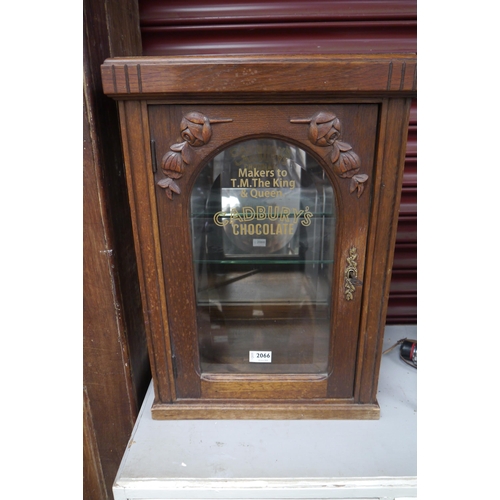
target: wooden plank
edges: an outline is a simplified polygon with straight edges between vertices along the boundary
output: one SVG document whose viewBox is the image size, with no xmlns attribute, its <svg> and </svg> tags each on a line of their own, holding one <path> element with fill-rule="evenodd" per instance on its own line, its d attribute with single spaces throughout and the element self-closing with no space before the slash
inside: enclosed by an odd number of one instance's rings
<svg viewBox="0 0 500 500">
<path fill-rule="evenodd" d="M 246 379 L 236 385 L 234 380 L 224 382 L 216 379 L 210 380 L 203 379 L 201 383 L 201 389 L 202 397 L 206 399 L 270 399 L 275 398 L 278 393 L 282 399 L 303 399 L 326 398 L 327 381 L 326 376 L 321 380 L 316 380 L 313 375 L 309 380 L 306 378 L 301 381 L 297 381 L 290 377 L 289 380 L 269 382 L 269 379 L 253 380 Z"/>
<path fill-rule="evenodd" d="M 171 356 L 165 294 L 161 269 L 161 259 L 159 246 L 158 223 L 154 207 L 156 203 L 152 174 L 151 157 L 148 140 L 145 141 L 145 136 L 148 132 L 148 117 L 144 105 L 138 101 L 120 103 L 120 113 L 124 156 L 129 193 L 130 207 L 136 240 L 135 245 L 138 262 L 138 270 L 141 287 L 143 313 L 152 369 L 154 373 L 156 394 L 164 401 L 171 401 L 174 396 Z"/>
<path fill-rule="evenodd" d="M 124 364 L 129 357 L 125 335 L 125 326 L 119 309 L 120 299 L 116 287 L 116 277 L 113 269 L 115 258 L 113 245 L 110 241 L 109 221 L 104 212 L 103 195 L 98 159 L 95 158 L 89 120 L 84 119 L 84 190 L 83 287 L 84 307 L 83 311 L 84 327 L 84 383 L 88 393 L 100 459 L 98 465 L 102 467 L 109 492 L 115 474 L 120 462 L 122 452 L 132 429 L 134 417 L 137 411 L 137 403 L 133 394 L 133 386 L 129 371 Z"/>
<path fill-rule="evenodd" d="M 148 357 L 140 308 L 140 299 L 130 218 L 127 214 L 127 194 L 124 179 L 116 104 L 103 94 L 99 66 L 105 58 L 114 55 L 137 55 L 141 54 L 138 21 L 138 9 L 136 1 L 96 0 L 84 0 L 84 111 L 83 230 L 83 263 L 84 329 L 83 342 L 84 368 L 83 379 L 86 398 L 84 472 L 85 498 L 112 499 L 112 484 L 141 402 L 150 380 Z"/>
<path fill-rule="evenodd" d="M 367 284 L 370 288 L 365 289 L 366 298 L 361 325 L 360 342 L 361 353 L 358 365 L 356 394 L 360 402 L 370 403 L 376 401 L 376 395 L 381 354 L 382 334 L 385 322 L 397 228 L 398 213 L 397 209 L 400 203 L 403 174 L 403 166 L 406 143 L 405 131 L 401 127 L 401 123 L 408 123 L 411 100 L 407 99 L 390 99 L 384 106 L 386 113 L 391 115 L 391 120 L 382 120 L 381 125 L 384 156 L 379 159 L 379 176 L 378 185 L 375 190 L 377 196 L 373 203 L 372 220 L 370 224 L 370 235 L 367 256 L 377 256 L 377 262 L 368 261 L 367 268 L 369 279 Z"/>
<path fill-rule="evenodd" d="M 102 66 L 103 89 L 106 94 L 114 97 L 163 96 L 193 93 L 199 96 L 218 93 L 253 94 L 320 92 L 339 93 L 360 92 L 383 94 L 399 93 L 416 94 L 416 56 L 386 55 L 312 55 L 307 57 L 290 55 L 257 57 L 253 56 L 183 56 L 136 58 L 117 58 L 106 60 Z"/>
<path fill-rule="evenodd" d="M 101 500 L 107 498 L 106 487 L 99 455 L 99 451 L 88 398 L 86 390 L 84 389 L 83 410 L 83 491 L 85 500 Z"/>
<path fill-rule="evenodd" d="M 307 404 L 295 402 L 283 403 L 276 403 L 238 404 L 225 402 L 220 404 L 215 403 L 187 404 L 178 403 L 169 405 L 156 404 L 152 405 L 152 418 L 156 420 L 171 419 L 175 420 L 202 419 L 272 419 L 293 420 L 316 419 L 331 419 L 346 420 L 350 419 L 365 420 L 376 420 L 380 418 L 380 409 L 378 404 L 365 405 L 316 403 Z"/>
</svg>

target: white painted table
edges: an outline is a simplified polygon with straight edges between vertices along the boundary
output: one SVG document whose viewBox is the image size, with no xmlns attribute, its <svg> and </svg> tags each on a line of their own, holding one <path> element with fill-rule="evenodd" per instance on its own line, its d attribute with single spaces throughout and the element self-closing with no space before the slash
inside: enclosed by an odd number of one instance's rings
<svg viewBox="0 0 500 500">
<path fill-rule="evenodd" d="M 399 347 L 382 357 L 378 399 L 382 416 L 378 421 L 268 420 L 222 420 L 152 421 L 150 410 L 153 399 L 153 390 L 150 386 L 117 475 L 113 489 L 115 500 L 146 499 L 399 499 L 416 497 L 416 383 L 417 371 L 399 359 Z M 402 337 L 417 339 L 415 326 L 388 326 L 385 333 L 384 351 Z"/>
</svg>

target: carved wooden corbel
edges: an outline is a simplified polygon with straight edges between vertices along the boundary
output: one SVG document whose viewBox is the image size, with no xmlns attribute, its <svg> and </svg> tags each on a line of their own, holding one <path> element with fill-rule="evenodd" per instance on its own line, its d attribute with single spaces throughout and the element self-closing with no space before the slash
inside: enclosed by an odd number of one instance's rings
<svg viewBox="0 0 500 500">
<path fill-rule="evenodd" d="M 334 172 L 340 177 L 350 179 L 350 193 L 357 191 L 357 198 L 361 196 L 364 190 L 364 183 L 368 180 L 368 175 L 359 173 L 361 161 L 357 154 L 354 151 L 351 145 L 340 140 L 341 132 L 341 124 L 339 119 L 334 113 L 321 111 L 309 118 L 305 119 L 291 119 L 290 123 L 309 123 L 308 136 L 311 143 L 317 146 L 324 147 L 331 147 L 330 160 L 332 164 Z"/>
<path fill-rule="evenodd" d="M 191 163 L 193 156 L 193 148 L 204 146 L 210 141 L 212 134 L 212 129 L 211 124 L 232 122 L 232 119 L 210 119 L 198 112 L 191 112 L 183 117 L 180 126 L 180 131 L 183 142 L 177 143 L 170 146 L 170 150 L 163 157 L 161 161 L 161 168 L 166 177 L 158 182 L 157 185 L 164 189 L 169 199 L 172 199 L 172 193 L 181 194 L 180 188 L 174 179 L 178 179 L 182 177 L 185 166 Z"/>
</svg>

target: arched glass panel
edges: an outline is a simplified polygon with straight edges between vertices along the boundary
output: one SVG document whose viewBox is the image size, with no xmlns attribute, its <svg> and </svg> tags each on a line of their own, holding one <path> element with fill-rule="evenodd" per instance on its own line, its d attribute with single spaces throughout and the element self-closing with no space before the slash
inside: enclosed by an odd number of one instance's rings
<svg viewBox="0 0 500 500">
<path fill-rule="evenodd" d="M 197 322 L 201 368 L 203 373 L 263 373 L 267 374 L 324 373 L 327 368 L 332 317 L 331 304 L 336 215 L 336 207 L 333 188 L 323 169 L 312 156 L 297 146 L 276 139 L 252 139 L 230 146 L 220 153 L 202 169 L 191 194 L 191 225 L 196 291 Z"/>
</svg>

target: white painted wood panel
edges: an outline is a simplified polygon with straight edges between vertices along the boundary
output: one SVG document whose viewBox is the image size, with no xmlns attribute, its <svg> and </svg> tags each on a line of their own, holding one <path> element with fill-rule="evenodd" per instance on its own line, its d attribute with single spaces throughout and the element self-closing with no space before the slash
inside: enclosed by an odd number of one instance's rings
<svg viewBox="0 0 500 500">
<path fill-rule="evenodd" d="M 265 420 L 220 420 L 152 421 L 150 412 L 154 392 L 150 387 L 121 465 L 113 488 L 115 500 L 212 499 L 345 499 L 377 499 L 390 500 L 416 497 L 416 379 L 417 371 L 399 359 L 399 350 L 395 349 L 383 357 L 380 377 L 378 398 L 382 415 L 379 421 Z M 384 350 L 402 337 L 416 338 L 416 326 L 386 326 Z"/>
</svg>

